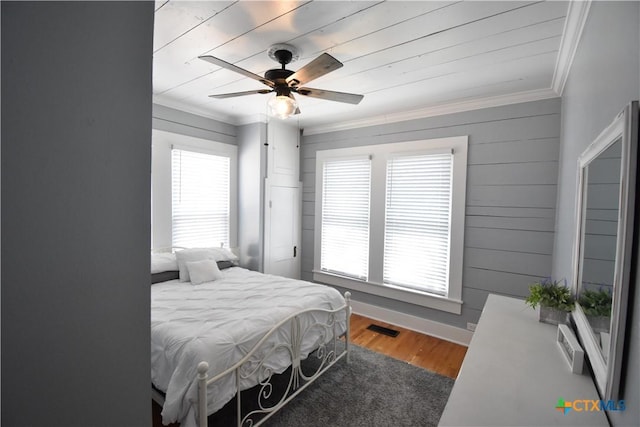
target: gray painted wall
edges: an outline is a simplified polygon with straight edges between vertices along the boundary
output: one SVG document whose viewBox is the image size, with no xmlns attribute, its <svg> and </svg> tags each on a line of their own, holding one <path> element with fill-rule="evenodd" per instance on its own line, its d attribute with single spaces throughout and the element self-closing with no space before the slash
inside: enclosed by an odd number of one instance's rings
<svg viewBox="0 0 640 427">
<path fill-rule="evenodd" d="M 267 123 L 254 123 L 246 125 L 239 126 L 237 138 L 238 144 L 238 209 L 239 219 L 238 235 L 240 250 L 240 263 L 243 267 L 257 271 L 263 271 L 264 213 L 264 193 L 263 189 L 266 170 L 267 147 L 263 144 L 267 142 Z"/>
<path fill-rule="evenodd" d="M 205 117 L 178 110 L 157 104 L 153 104 L 153 116 L 152 125 L 154 129 L 166 131 L 219 142 L 236 145 L 236 126 Z"/>
<path fill-rule="evenodd" d="M 81 2 L 56 3 L 2 2 L 2 169 L 2 424 L 8 426 L 150 426 L 149 220 L 152 71 L 153 2 Z"/>
<path fill-rule="evenodd" d="M 528 296 L 528 283 L 550 276 L 554 229 L 561 103 L 559 99 L 551 99 L 371 127 L 307 136 L 302 137 L 301 172 L 303 183 L 303 208 L 302 263 L 303 279 L 311 281 L 314 255 L 315 159 L 317 150 L 464 135 L 469 135 L 468 165 L 463 286 L 463 302 L 462 315 L 456 315 L 359 292 L 352 292 L 355 300 L 464 328 L 467 322 L 477 322 L 489 292 L 519 297 Z"/>
<path fill-rule="evenodd" d="M 629 101 L 640 98 L 640 2 L 593 2 L 563 95 L 562 116 L 562 140 L 560 155 L 557 222 L 553 266 L 554 275 L 570 277 L 574 228 L 577 158 L 582 152 L 613 119 Z M 638 277 L 631 293 L 629 303 L 630 312 L 627 329 L 627 358 L 624 397 L 627 402 L 625 413 L 609 413 L 611 424 L 616 425 L 637 425 L 640 418 L 640 320 L 640 295 Z M 636 258 L 636 271 L 639 263 Z"/>
</svg>

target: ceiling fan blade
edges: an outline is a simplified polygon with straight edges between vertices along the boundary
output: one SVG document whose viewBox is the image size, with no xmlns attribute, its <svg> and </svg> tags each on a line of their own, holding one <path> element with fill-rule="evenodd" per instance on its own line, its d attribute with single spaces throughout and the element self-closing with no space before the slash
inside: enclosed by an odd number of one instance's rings
<svg viewBox="0 0 640 427">
<path fill-rule="evenodd" d="M 286 82 L 291 86 L 298 86 L 309 82 L 337 69 L 341 68 L 344 65 L 339 61 L 327 53 L 324 53 L 300 69 L 290 76 L 286 78 Z"/>
<path fill-rule="evenodd" d="M 198 58 L 218 66 L 238 73 L 258 81 L 270 87 L 274 87 L 275 83 L 256 74 L 220 59 L 209 55 L 205 55 L 203 56 L 199 56 Z"/>
<path fill-rule="evenodd" d="M 358 104 L 364 97 L 364 95 L 355 94 L 317 89 L 305 87 L 296 89 L 296 93 L 306 96 L 322 99 L 352 104 Z"/>
<path fill-rule="evenodd" d="M 273 92 L 273 90 L 263 89 L 259 90 L 256 90 L 240 92 L 221 94 L 219 94 L 209 95 L 209 97 L 218 99 L 222 99 L 234 97 L 241 96 L 256 94 L 266 94 L 272 92 Z"/>
</svg>

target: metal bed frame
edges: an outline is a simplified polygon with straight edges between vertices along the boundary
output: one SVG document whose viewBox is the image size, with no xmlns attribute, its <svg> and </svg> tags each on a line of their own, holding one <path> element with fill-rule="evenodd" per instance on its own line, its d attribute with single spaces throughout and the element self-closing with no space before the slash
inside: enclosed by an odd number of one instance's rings
<svg viewBox="0 0 640 427">
<path fill-rule="evenodd" d="M 349 360 L 350 336 L 351 296 L 350 292 L 344 292 L 345 305 L 335 310 L 321 309 L 307 309 L 291 315 L 274 326 L 251 350 L 247 355 L 233 366 L 213 377 L 208 379 L 208 362 L 200 362 L 197 367 L 198 397 L 198 427 L 208 427 L 207 394 L 207 386 L 228 375 L 234 375 L 238 389 L 236 396 L 236 412 L 237 426 L 256 427 L 262 424 L 318 378 L 327 370 L 345 356 L 348 364 Z M 274 372 L 264 364 L 272 354 L 284 350 L 288 352 L 292 362 L 286 389 L 276 403 L 268 403 L 267 399 L 273 398 L 274 386 L 272 382 Z M 319 347 L 307 357 L 316 357 L 319 361 L 319 365 L 311 375 L 305 374 L 301 367 L 301 348 L 305 334 L 313 329 L 320 330 Z M 257 375 L 259 380 L 259 392 L 257 396 L 257 408 L 242 416 L 241 390 L 239 386 L 241 380 Z M 291 342 L 278 344 L 266 350 L 266 354 L 257 362 L 249 360 L 259 350 L 269 337 L 288 324 L 291 329 Z M 315 322 L 303 329 L 300 320 L 300 316 L 314 312 L 328 314 L 327 323 Z M 346 329 L 344 335 L 344 347 L 338 352 L 338 344 L 341 340 L 337 330 L 337 316 L 341 311 L 345 311 Z"/>
</svg>

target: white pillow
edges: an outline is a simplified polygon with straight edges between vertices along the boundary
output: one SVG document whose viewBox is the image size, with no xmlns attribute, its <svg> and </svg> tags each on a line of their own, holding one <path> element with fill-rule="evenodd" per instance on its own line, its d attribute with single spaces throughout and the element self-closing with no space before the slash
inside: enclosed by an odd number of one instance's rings
<svg viewBox="0 0 640 427">
<path fill-rule="evenodd" d="M 223 275 L 220 271 L 215 260 L 205 259 L 206 260 L 186 262 L 186 264 L 192 285 L 198 285 L 205 282 L 209 282 L 223 278 Z"/>
<path fill-rule="evenodd" d="M 151 253 L 151 273 L 158 273 L 168 271 L 178 271 L 178 265 L 175 253 Z"/>
<path fill-rule="evenodd" d="M 186 282 L 190 281 L 188 269 L 185 264 L 185 262 L 197 261 L 205 259 L 211 259 L 217 261 L 230 261 L 237 265 L 239 258 L 227 248 L 214 247 L 212 248 L 202 248 L 184 249 L 175 253 L 178 265 L 180 281 Z"/>
<path fill-rule="evenodd" d="M 228 261 L 237 262 L 239 259 L 230 249 L 221 247 L 212 247 L 214 248 L 209 248 L 214 252 L 216 261 Z"/>
<path fill-rule="evenodd" d="M 176 252 L 176 256 L 179 270 L 179 277 L 180 281 L 185 282 L 190 281 L 190 275 L 186 263 L 195 261 L 210 260 L 217 261 L 214 251 L 210 249 L 187 249 Z"/>
</svg>

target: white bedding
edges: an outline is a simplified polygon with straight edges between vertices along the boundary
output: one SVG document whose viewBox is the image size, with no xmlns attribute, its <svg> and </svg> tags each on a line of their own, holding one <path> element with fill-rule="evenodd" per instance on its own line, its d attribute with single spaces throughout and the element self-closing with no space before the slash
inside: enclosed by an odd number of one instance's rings
<svg viewBox="0 0 640 427">
<path fill-rule="evenodd" d="M 197 364 L 202 361 L 208 362 L 210 378 L 230 367 L 238 361 L 277 323 L 293 313 L 310 308 L 336 309 L 344 305 L 344 299 L 335 289 L 318 284 L 268 275 L 234 267 L 222 271 L 225 278 L 196 286 L 176 280 L 156 284 L 151 287 L 151 351 L 152 381 L 155 386 L 166 393 L 165 403 L 162 411 L 163 423 L 181 421 L 182 427 L 195 424 L 195 403 L 197 399 Z M 225 405 L 236 393 L 235 377 L 230 375 L 211 385 L 208 390 L 208 413 L 213 413 Z M 302 349 L 303 358 L 316 348 L 320 334 L 314 329 L 304 339 Z M 269 366 L 276 372 L 283 372 L 290 363 L 290 359 L 281 352 L 279 357 L 269 359 Z M 285 325 L 279 333 L 273 335 L 270 343 L 289 339 L 290 333 L 289 325 Z M 240 384 L 242 390 L 257 384 L 257 377 Z M 316 314 L 314 318 L 303 319 L 303 326 L 322 319 Z M 341 334 L 345 329 L 344 314 L 341 314 L 338 328 Z"/>
</svg>

